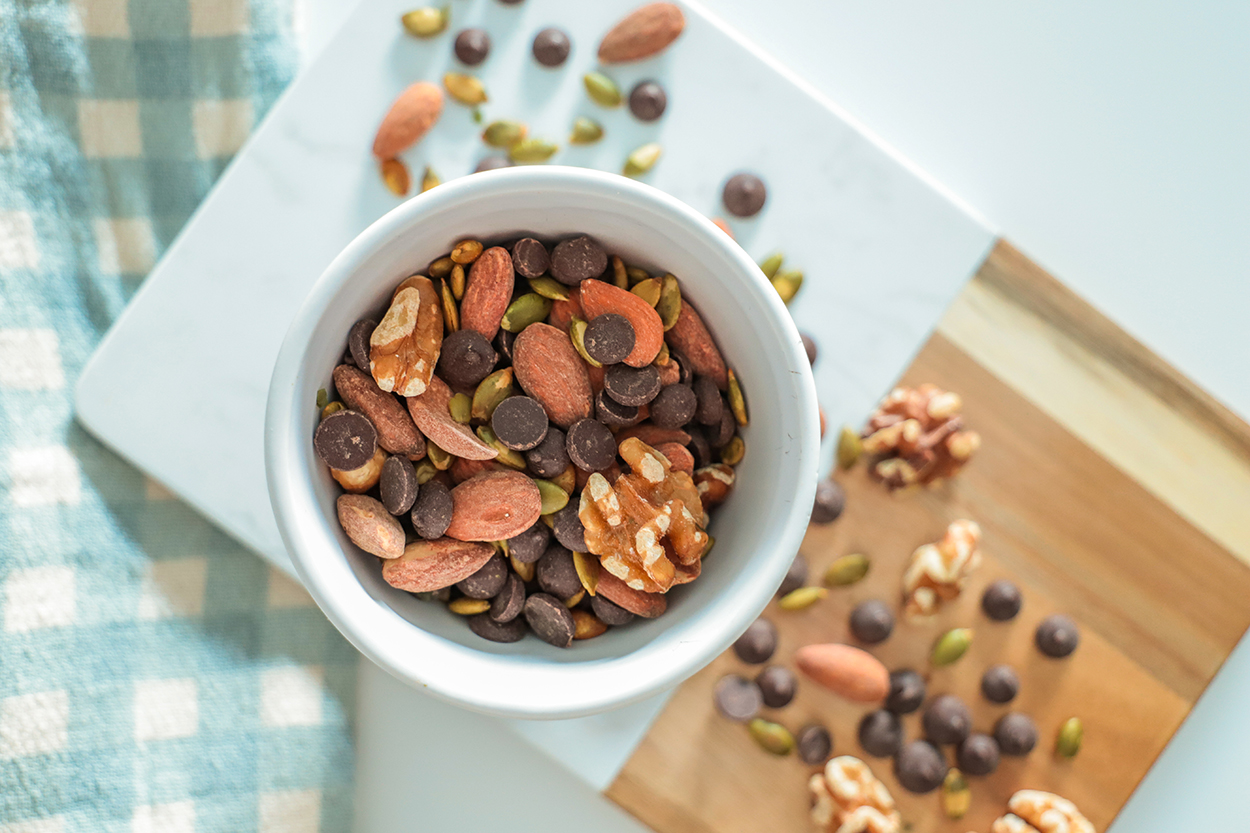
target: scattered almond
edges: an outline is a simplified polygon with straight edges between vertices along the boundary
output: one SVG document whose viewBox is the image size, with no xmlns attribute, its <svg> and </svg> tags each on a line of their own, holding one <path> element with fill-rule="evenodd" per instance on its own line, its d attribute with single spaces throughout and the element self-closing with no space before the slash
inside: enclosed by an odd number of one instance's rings
<svg viewBox="0 0 1250 833">
<path fill-rule="evenodd" d="M 640 60 L 655 55 L 667 47 L 682 33 L 685 24 L 684 17 L 679 7 L 671 3 L 657 2 L 645 5 L 635 10 L 620 21 L 605 35 L 598 49 L 599 61 L 608 64 Z"/>
<path fill-rule="evenodd" d="M 364 495 L 345 494 L 338 497 L 336 505 L 338 518 L 349 539 L 364 551 L 383 558 L 391 559 L 400 557 L 404 551 L 405 533 L 399 521 L 387 511 L 380 501 Z"/>
<path fill-rule="evenodd" d="M 440 89 L 433 84 L 423 81 L 412 84 L 397 97 L 379 127 L 373 146 L 373 154 L 380 160 L 392 159 L 421 139 L 437 121 L 442 112 L 443 95 Z"/>
<path fill-rule="evenodd" d="M 417 540 L 403 548 L 400 556 L 384 563 L 382 569 L 383 578 L 393 587 L 410 592 L 432 592 L 452 585 L 472 575 L 484 565 L 495 552 L 494 547 L 486 543 L 465 542 L 446 537 L 432 540 Z"/>
<path fill-rule="evenodd" d="M 430 441 L 451 455 L 476 460 L 491 460 L 497 456 L 497 451 L 479 440 L 468 426 L 456 422 L 450 414 L 449 405 L 452 393 L 446 384 L 435 375 L 430 381 L 428 389 L 420 396 L 409 397 L 407 401 L 409 411 L 415 423 Z"/>
<path fill-rule="evenodd" d="M 845 698 L 856 702 L 873 703 L 884 699 L 890 688 L 889 673 L 885 666 L 870 653 L 845 644 L 828 643 L 803 646 L 795 653 L 794 658 L 799 669 L 812 680 Z"/>
<path fill-rule="evenodd" d="M 464 541 L 492 541 L 505 540 L 524 532 L 537 521 L 541 513 L 541 496 L 538 488 L 530 478 L 516 470 L 485 473 L 459 484 L 451 490 L 453 505 L 452 521 L 446 532 L 447 536 Z"/>
<path fill-rule="evenodd" d="M 525 391 L 542 405 L 555 424 L 566 429 L 579 419 L 590 417 L 594 413 L 591 388 L 585 365 L 578 355 L 566 333 L 548 324 L 537 323 L 528 327 L 516 337 L 513 347 L 513 366 L 516 380 Z"/>
</svg>

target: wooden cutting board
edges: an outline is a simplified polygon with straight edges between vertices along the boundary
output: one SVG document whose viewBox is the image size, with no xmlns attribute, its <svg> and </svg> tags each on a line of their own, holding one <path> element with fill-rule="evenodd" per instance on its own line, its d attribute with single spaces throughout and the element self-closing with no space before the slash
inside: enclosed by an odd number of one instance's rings
<svg viewBox="0 0 1250 833">
<path fill-rule="evenodd" d="M 775 661 L 792 665 L 792 652 L 811 641 L 850 641 L 846 617 L 857 601 L 877 597 L 898 605 L 902 567 L 916 546 L 939 539 L 948 521 L 966 516 L 982 524 L 984 563 L 960 598 L 927 624 L 899 623 L 890 639 L 871 650 L 890 668 L 913 667 L 928 675 L 930 695 L 951 691 L 970 704 L 976 729 L 987 732 L 1007 709 L 979 696 L 980 673 L 991 663 L 1008 662 L 1021 673 L 1021 694 L 1010 707 L 1034 716 L 1042 738 L 1030 757 L 1006 760 L 989 778 L 971 779 L 973 809 L 959 822 L 944 817 L 938 793 L 914 797 L 897 785 L 888 760 L 867 759 L 856 741 L 855 728 L 866 709 L 804 682 L 790 707 L 764 714 L 794 729 L 818 720 L 833 730 L 836 753 L 865 757 L 892 792 L 914 833 L 986 831 L 1015 789 L 1038 787 L 1074 800 L 1101 832 L 1110 823 L 1250 622 L 1250 427 L 1009 246 L 1000 242 L 907 372 L 903 383 L 933 382 L 964 395 L 966 423 L 983 434 L 982 450 L 957 480 L 933 491 L 893 496 L 866 477 L 863 466 L 838 476 L 848 492 L 848 509 L 836 525 L 810 528 L 803 547 L 817 577 L 834 557 L 864 551 L 873 561 L 868 578 L 803 612 L 766 611 L 782 635 Z M 756 747 L 743 726 L 721 718 L 713 708 L 712 686 L 725 673 L 755 674 L 729 651 L 678 690 L 606 794 L 660 833 L 719 833 L 810 830 L 806 781 L 812 771 L 795 757 L 774 758 Z M 1031 644 L 1036 622 L 1052 612 L 1066 612 L 1082 625 L 1081 647 L 1067 660 L 1046 659 Z M 983 586 L 1003 576 L 1024 588 L 1024 611 L 1011 623 L 993 623 L 978 611 Z M 927 657 L 935 637 L 951 627 L 973 627 L 973 649 L 953 667 L 929 671 Z M 1071 715 L 1084 720 L 1085 743 L 1077 759 L 1059 762 L 1052 754 L 1055 731 Z M 919 716 L 904 719 L 909 738 L 919 736 Z"/>
</svg>

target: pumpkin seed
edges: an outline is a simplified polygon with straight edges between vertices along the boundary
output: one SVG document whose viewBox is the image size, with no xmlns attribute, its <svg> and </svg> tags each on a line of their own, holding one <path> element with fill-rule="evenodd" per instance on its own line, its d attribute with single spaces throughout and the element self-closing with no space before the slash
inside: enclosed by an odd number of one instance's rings
<svg viewBox="0 0 1250 833">
<path fill-rule="evenodd" d="M 527 280 L 532 291 L 545 298 L 553 300 L 569 300 L 569 295 L 565 286 L 549 276 L 544 276 Z"/>
<path fill-rule="evenodd" d="M 623 289 L 628 289 L 630 284 L 626 267 L 623 260 L 618 256 L 614 255 L 612 258 L 613 272 L 613 282 L 616 287 Z"/>
<path fill-rule="evenodd" d="M 626 272 L 631 285 L 649 279 L 650 277 L 646 270 L 636 266 L 627 266 Z"/>
<path fill-rule="evenodd" d="M 779 252 L 771 255 L 760 263 L 760 267 L 766 278 L 771 280 L 778 272 L 784 260 L 784 255 Z"/>
<path fill-rule="evenodd" d="M 634 294 L 640 297 L 653 307 L 657 305 L 660 299 L 662 287 L 661 280 L 654 278 L 649 278 L 634 285 L 630 291 Z"/>
<path fill-rule="evenodd" d="M 482 138 L 485 143 L 492 147 L 505 149 L 509 148 L 526 137 L 528 129 L 524 123 L 508 120 L 498 120 L 489 124 L 482 133 Z"/>
<path fill-rule="evenodd" d="M 592 554 L 577 552 L 573 552 L 573 561 L 578 576 L 584 589 L 592 596 L 596 594 L 601 568 L 601 564 L 598 557 Z"/>
<path fill-rule="evenodd" d="M 452 587 L 444 587 L 436 591 L 422 592 L 415 593 L 416 597 L 423 601 L 437 601 L 445 603 L 450 600 L 451 592 Z"/>
<path fill-rule="evenodd" d="M 843 426 L 840 432 L 836 455 L 839 468 L 847 470 L 855 465 L 862 453 L 863 449 L 862 440 L 858 432 L 848 426 Z"/>
<path fill-rule="evenodd" d="M 662 147 L 657 143 L 649 143 L 639 147 L 629 154 L 624 165 L 623 172 L 625 176 L 634 177 L 640 176 L 651 170 L 659 159 L 662 153 Z"/>
<path fill-rule="evenodd" d="M 671 352 L 668 346 L 667 342 L 662 342 L 660 350 L 652 363 L 653 364 L 658 367 L 665 367 L 671 362 Z"/>
<path fill-rule="evenodd" d="M 1083 724 L 1079 717 L 1072 717 L 1064 722 L 1057 733 L 1055 751 L 1059 757 L 1072 758 L 1078 754 L 1083 740 Z"/>
<path fill-rule="evenodd" d="M 436 279 L 443 279 L 450 275 L 453 269 L 456 264 L 449 256 L 445 256 L 432 262 L 428 267 L 429 277 Z"/>
<path fill-rule="evenodd" d="M 868 574 L 870 566 L 869 558 L 861 553 L 853 553 L 841 557 L 835 560 L 826 571 L 824 578 L 825 584 L 831 587 L 848 586 L 861 580 Z"/>
<path fill-rule="evenodd" d="M 438 471 L 446 471 L 450 467 L 456 458 L 432 442 L 427 441 L 427 451 L 428 459 Z"/>
<path fill-rule="evenodd" d="M 745 401 L 741 387 L 734 371 L 731 368 L 728 372 L 728 399 L 732 413 L 738 425 L 744 427 L 749 424 Z"/>
<path fill-rule="evenodd" d="M 489 100 L 483 84 L 479 79 L 473 76 L 461 73 L 446 73 L 443 77 L 444 86 L 451 97 L 463 104 L 471 106 L 478 105 Z"/>
<path fill-rule="evenodd" d="M 432 167 L 427 165 L 424 170 L 421 185 L 421 193 L 424 193 L 441 184 L 441 180 Z"/>
<path fill-rule="evenodd" d="M 343 402 L 335 401 L 325 405 L 321 412 L 321 420 L 337 412 L 345 409 Z"/>
<path fill-rule="evenodd" d="M 809 586 L 797 588 L 784 596 L 779 600 L 779 605 L 783 610 L 792 611 L 803 610 L 824 599 L 828 596 L 828 590 L 823 587 Z"/>
<path fill-rule="evenodd" d="M 582 601 L 586 594 L 585 590 L 582 589 L 563 602 L 568 610 L 573 608 Z"/>
<path fill-rule="evenodd" d="M 583 640 L 596 637 L 607 631 L 607 625 L 591 613 L 585 610 L 573 610 L 573 616 L 575 624 L 574 640 Z"/>
<path fill-rule="evenodd" d="M 497 451 L 496 461 L 514 469 L 521 470 L 527 466 L 524 456 L 519 452 L 507 447 L 498 439 L 490 425 L 481 425 L 476 430 L 477 437 L 484 443 Z"/>
<path fill-rule="evenodd" d="M 545 140 L 536 138 L 527 138 L 513 145 L 509 152 L 509 158 L 515 163 L 538 163 L 545 162 L 559 150 L 559 146 Z"/>
<path fill-rule="evenodd" d="M 604 134 L 603 127 L 597 122 L 584 116 L 580 116 L 575 119 L 569 143 L 578 145 L 591 144 L 600 140 Z"/>
<path fill-rule="evenodd" d="M 445 280 L 441 282 L 441 297 L 445 327 L 446 333 L 451 333 L 459 330 L 459 314 L 457 305 L 448 281 Z"/>
<path fill-rule="evenodd" d="M 619 106 L 622 102 L 622 97 L 619 87 L 607 76 L 601 73 L 592 71 L 586 74 L 583 79 L 585 88 L 591 99 L 602 106 L 612 108 Z"/>
<path fill-rule="evenodd" d="M 576 470 L 574 466 L 570 464 L 564 472 L 552 479 L 552 482 L 571 495 L 576 488 Z"/>
<path fill-rule="evenodd" d="M 400 159 L 388 159 L 380 162 L 380 172 L 385 185 L 395 196 L 406 196 L 410 190 L 411 184 L 410 174 L 405 164 Z"/>
<path fill-rule="evenodd" d="M 945 633 L 935 642 L 931 657 L 932 664 L 936 667 L 941 667 L 950 665 L 959 660 L 967 651 L 972 644 L 973 636 L 972 628 L 956 628 Z"/>
<path fill-rule="evenodd" d="M 530 563 L 525 563 L 520 561 L 511 555 L 509 559 L 514 572 L 525 582 L 530 582 L 534 580 L 536 572 L 536 562 Z"/>
<path fill-rule="evenodd" d="M 745 454 L 745 443 L 741 436 L 736 435 L 720 450 L 720 457 L 722 462 L 732 466 L 738 465 L 742 460 Z"/>
<path fill-rule="evenodd" d="M 317 392 L 315 398 L 315 405 L 319 410 L 325 408 L 329 401 L 326 389 L 320 388 Z"/>
<path fill-rule="evenodd" d="M 708 534 L 708 540 L 700 556 L 701 559 L 706 558 L 713 548 L 716 542 L 715 538 Z"/>
<path fill-rule="evenodd" d="M 550 312 L 553 301 L 537 293 L 526 293 L 517 298 L 507 307 L 499 325 L 505 330 L 512 333 L 519 333 L 531 324 L 544 320 Z"/>
<path fill-rule="evenodd" d="M 416 474 L 418 485 L 423 485 L 435 476 L 438 470 L 428 458 L 418 461 L 415 465 Z"/>
<path fill-rule="evenodd" d="M 451 612 L 461 615 L 468 616 L 486 612 L 491 608 L 491 601 L 484 599 L 474 599 L 466 597 L 462 597 L 450 602 L 447 607 Z"/>
<path fill-rule="evenodd" d="M 477 387 L 472 398 L 471 413 L 471 418 L 483 421 L 489 421 L 499 403 L 513 394 L 513 369 L 509 367 L 494 372 L 487 376 Z"/>
<path fill-rule="evenodd" d="M 771 283 L 782 299 L 784 303 L 789 304 L 801 287 L 803 280 L 803 272 L 799 270 L 789 270 L 779 273 L 771 279 Z"/>
<path fill-rule="evenodd" d="M 786 756 L 794 749 L 795 741 L 792 734 L 784 726 L 761 718 L 755 718 L 748 725 L 749 733 L 761 748 L 775 755 Z"/>
<path fill-rule="evenodd" d="M 492 544 L 498 552 L 499 552 L 506 558 L 511 558 L 509 542 L 505 539 L 492 542 Z"/>
<path fill-rule="evenodd" d="M 590 356 L 586 350 L 584 343 L 584 337 L 587 326 L 587 322 L 574 316 L 571 320 L 569 332 L 572 343 L 581 358 L 594 367 L 602 367 L 602 364 Z"/>
<path fill-rule="evenodd" d="M 946 775 L 942 787 L 942 798 L 943 808 L 947 817 L 953 820 L 963 819 L 970 807 L 972 797 L 967 780 L 957 768 L 951 768 Z"/>
<path fill-rule="evenodd" d="M 444 7 L 440 9 L 432 7 L 422 7 L 406 13 L 401 18 L 401 22 L 405 30 L 414 36 L 422 38 L 429 38 L 437 35 L 446 30 L 450 20 L 450 7 Z"/>
<path fill-rule="evenodd" d="M 457 301 L 462 300 L 465 292 L 467 280 L 465 270 L 463 266 L 459 264 L 455 264 L 451 270 L 449 277 L 453 296 Z"/>
<path fill-rule="evenodd" d="M 461 393 L 456 393 L 450 399 L 448 403 L 449 412 L 454 421 L 460 424 L 469 424 L 471 417 L 471 399 L 467 394 Z"/>
<path fill-rule="evenodd" d="M 676 277 L 667 273 L 662 279 L 660 295 L 655 307 L 660 316 L 665 331 L 670 330 L 677 322 L 682 306 L 682 301 L 679 283 Z"/>
<path fill-rule="evenodd" d="M 468 265 L 474 262 L 481 254 L 484 249 L 484 245 L 480 241 L 473 239 L 466 239 L 457 242 L 449 256 L 454 263 L 464 265 Z"/>
<path fill-rule="evenodd" d="M 533 479 L 539 491 L 541 504 L 540 514 L 551 514 L 563 509 L 568 503 L 570 494 L 551 481 L 543 479 Z"/>
</svg>

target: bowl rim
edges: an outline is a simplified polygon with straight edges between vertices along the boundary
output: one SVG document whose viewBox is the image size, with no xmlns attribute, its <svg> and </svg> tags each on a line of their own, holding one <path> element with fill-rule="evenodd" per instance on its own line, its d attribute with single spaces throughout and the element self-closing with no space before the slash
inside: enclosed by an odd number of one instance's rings
<svg viewBox="0 0 1250 833">
<path fill-rule="evenodd" d="M 301 471 L 296 422 L 295 382 L 303 369 L 306 350 L 319 320 L 339 290 L 379 248 L 421 223 L 422 216 L 493 190 L 579 188 L 646 203 L 675 216 L 715 242 L 748 276 L 760 271 L 743 249 L 707 218 L 673 196 L 632 179 L 595 170 L 563 166 L 536 166 L 503 169 L 465 176 L 403 202 L 369 225 L 337 255 L 310 289 L 286 331 L 271 379 L 265 418 L 265 471 L 277 526 L 298 576 L 320 609 L 358 650 L 395 677 L 456 705 L 498 716 L 545 719 L 584 716 L 636 702 L 681 683 L 725 650 L 763 610 L 775 591 L 769 582 L 746 582 L 739 594 L 737 611 L 716 636 L 697 645 L 681 643 L 665 651 L 655 673 L 635 675 L 627 684 L 606 692 L 606 686 L 580 685 L 567 672 L 590 675 L 627 660 L 636 661 L 651 648 L 647 644 L 628 657 L 607 659 L 589 667 L 548 663 L 542 667 L 554 677 L 566 677 L 582 695 L 518 703 L 503 686 L 468 688 L 454 684 L 455 674 L 428 673 L 433 664 L 412 650 L 402 655 L 384 640 L 385 617 L 395 617 L 432 655 L 446 654 L 447 641 L 407 620 L 371 595 L 352 573 L 344 583 L 343 563 L 314 556 L 325 544 L 321 536 L 294 521 L 308 512 L 322 514 L 311 484 Z M 797 552 L 806 528 L 818 476 L 820 442 L 814 379 L 809 371 L 798 384 L 799 475 L 781 535 L 775 539 L 772 551 Z M 794 324 L 783 302 L 760 273 L 754 289 L 769 315 L 794 332 L 784 342 L 778 368 L 810 367 Z M 472 657 L 456 651 L 455 662 L 484 663 L 478 671 L 499 671 L 501 657 L 485 651 L 471 651 Z"/>
</svg>

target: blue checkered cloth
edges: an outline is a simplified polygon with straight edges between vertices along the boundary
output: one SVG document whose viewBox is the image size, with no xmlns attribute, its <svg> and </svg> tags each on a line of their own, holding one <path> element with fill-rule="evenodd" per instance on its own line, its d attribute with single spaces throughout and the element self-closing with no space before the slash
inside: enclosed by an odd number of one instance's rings
<svg viewBox="0 0 1250 833">
<path fill-rule="evenodd" d="M 350 828 L 353 762 L 351 731 L 357 654 L 331 627 L 303 591 L 86 435 L 72 420 L 71 387 L 93 348 L 258 120 L 292 76 L 297 60 L 284 0 L 0 0 L 0 831 L 7 833 L 259 831 L 293 833 Z"/>
</svg>

